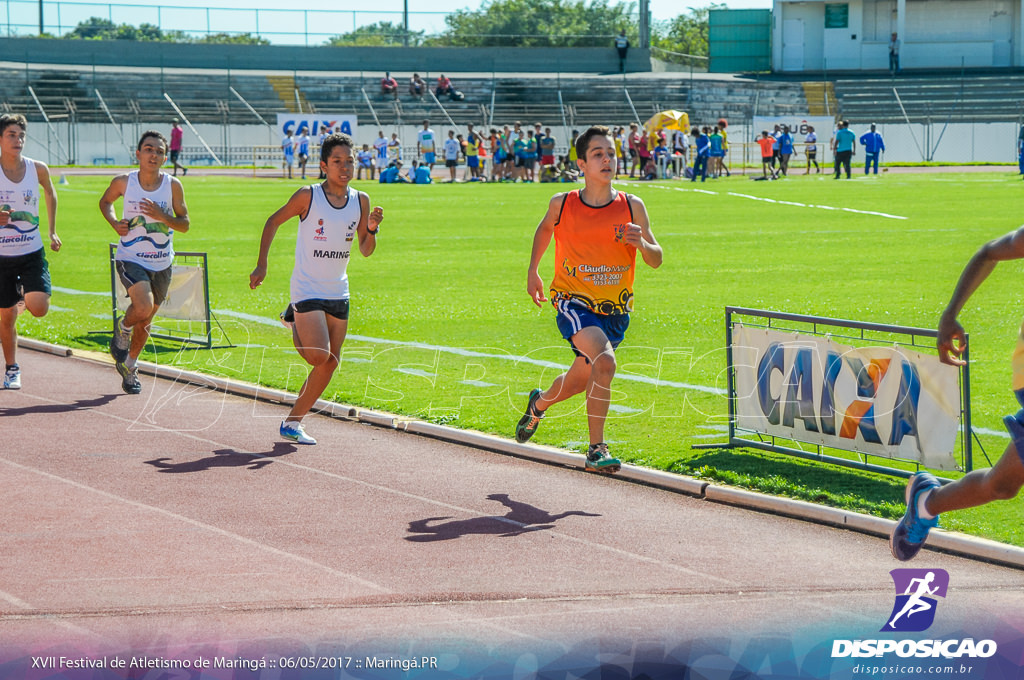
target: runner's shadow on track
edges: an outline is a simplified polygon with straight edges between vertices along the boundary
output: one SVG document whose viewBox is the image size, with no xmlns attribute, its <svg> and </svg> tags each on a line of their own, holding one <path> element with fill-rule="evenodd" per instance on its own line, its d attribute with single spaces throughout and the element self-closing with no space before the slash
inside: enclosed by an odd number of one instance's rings
<svg viewBox="0 0 1024 680">
<path fill-rule="evenodd" d="M 203 472 L 214 468 L 237 467 L 245 467 L 250 470 L 258 470 L 274 462 L 273 458 L 279 457 L 295 452 L 298 448 L 294 444 L 283 442 L 277 442 L 270 451 L 259 453 L 248 453 L 240 452 L 230 449 L 222 449 L 213 451 L 213 456 L 197 460 L 180 463 L 167 463 L 170 458 L 165 457 L 143 462 L 156 468 L 162 473 L 182 473 Z"/>
<path fill-rule="evenodd" d="M 556 515 L 522 502 L 514 501 L 506 494 L 491 494 L 487 498 L 501 503 L 510 511 L 503 516 L 478 517 L 466 520 L 455 520 L 438 524 L 431 523 L 451 519 L 450 517 L 436 517 L 410 521 L 408 532 L 415 535 L 407 536 L 405 540 L 413 542 L 431 542 L 456 539 L 469 535 L 496 535 L 500 537 L 512 537 L 534 532 L 553 529 L 557 521 L 570 516 L 600 517 L 600 514 L 575 510 L 563 512 Z"/>
<path fill-rule="evenodd" d="M 91 399 L 78 399 L 71 403 L 53 404 L 46 404 L 23 407 L 8 407 L 0 408 L 0 417 L 39 414 L 52 414 L 67 413 L 92 409 L 107 405 L 115 399 L 125 395 L 119 394 L 108 394 Z"/>
</svg>

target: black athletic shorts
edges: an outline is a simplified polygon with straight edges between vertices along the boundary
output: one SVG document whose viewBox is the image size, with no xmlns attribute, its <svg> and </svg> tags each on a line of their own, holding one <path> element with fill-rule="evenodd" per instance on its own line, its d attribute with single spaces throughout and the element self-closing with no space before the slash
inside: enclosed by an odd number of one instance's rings
<svg viewBox="0 0 1024 680">
<path fill-rule="evenodd" d="M 18 256 L 0 256 L 0 308 L 7 308 L 14 307 L 22 298 L 24 293 L 33 292 L 51 293 L 51 282 L 48 266 L 43 247 L 34 252 Z"/>
<path fill-rule="evenodd" d="M 294 323 L 294 316 L 295 312 L 304 313 L 314 311 L 322 311 L 329 315 L 342 320 L 347 320 L 349 313 L 349 299 L 309 299 L 294 303 L 289 304 L 283 316 L 284 321 L 288 323 Z"/>
<path fill-rule="evenodd" d="M 172 271 L 171 266 L 159 271 L 151 271 L 134 262 L 117 260 L 114 265 L 118 276 L 127 291 L 134 285 L 143 282 L 148 282 L 154 299 L 154 304 L 159 307 L 167 297 Z"/>
</svg>

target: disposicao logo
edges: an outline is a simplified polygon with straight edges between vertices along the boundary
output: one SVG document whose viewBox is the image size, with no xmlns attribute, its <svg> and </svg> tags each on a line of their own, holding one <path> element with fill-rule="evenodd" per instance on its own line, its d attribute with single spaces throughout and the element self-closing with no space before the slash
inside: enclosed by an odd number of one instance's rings
<svg viewBox="0 0 1024 680">
<path fill-rule="evenodd" d="M 937 597 L 946 598 L 950 577 L 944 569 L 894 569 L 890 573 L 895 585 L 896 595 L 894 606 L 886 624 L 881 628 L 881 632 L 919 632 L 927 630 L 934 622 L 937 605 Z"/>
<path fill-rule="evenodd" d="M 942 569 L 895 569 L 890 572 L 896 590 L 894 606 L 880 632 L 922 632 L 931 627 L 934 621 L 939 597 L 946 598 L 949 582 L 949 573 Z M 851 657 L 859 658 L 872 657 L 883 657 L 888 654 L 894 654 L 902 658 L 989 658 L 997 652 L 997 645 L 994 640 L 959 639 L 893 639 L 833 640 L 832 658 Z"/>
</svg>

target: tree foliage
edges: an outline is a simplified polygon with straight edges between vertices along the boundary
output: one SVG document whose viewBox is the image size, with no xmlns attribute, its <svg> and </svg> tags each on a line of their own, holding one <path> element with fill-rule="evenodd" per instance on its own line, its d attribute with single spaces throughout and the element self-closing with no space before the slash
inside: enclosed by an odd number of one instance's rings
<svg viewBox="0 0 1024 680">
<path fill-rule="evenodd" d="M 709 7 L 701 8 L 690 8 L 688 12 L 681 14 L 666 22 L 662 22 L 653 28 L 651 41 L 653 46 L 669 51 L 687 55 L 702 56 L 706 57 L 709 53 L 708 42 L 709 9 L 725 9 L 725 4 L 713 4 Z"/>
<path fill-rule="evenodd" d="M 424 40 L 424 31 L 407 31 L 402 25 L 393 23 L 389 21 L 380 21 L 378 23 L 362 26 L 351 32 L 332 37 L 325 44 L 333 46 L 402 46 L 406 44 L 405 40 L 406 36 L 408 46 L 420 46 Z"/>
<path fill-rule="evenodd" d="M 248 33 L 222 33 L 224 32 L 202 36 L 188 41 L 200 44 L 233 44 L 256 45 L 271 45 L 268 39 Z"/>
<path fill-rule="evenodd" d="M 143 23 L 136 27 L 129 24 L 116 24 L 108 19 L 97 17 L 93 17 L 81 22 L 63 37 L 67 39 L 110 40 L 122 40 L 208 44 L 246 44 L 269 45 L 269 40 L 248 33 L 242 34 L 220 33 L 194 37 L 183 31 L 175 30 L 166 31 L 153 24 Z"/>
<path fill-rule="evenodd" d="M 592 0 L 588 3 L 583 0 L 490 0 L 478 10 L 459 10 L 446 17 L 447 29 L 440 37 L 428 40 L 428 44 L 452 46 L 517 46 L 521 47 L 544 46 L 609 46 L 614 35 L 624 28 L 633 45 L 637 40 L 637 23 L 634 16 L 636 6 L 634 2 L 613 4 L 608 0 Z"/>
</svg>

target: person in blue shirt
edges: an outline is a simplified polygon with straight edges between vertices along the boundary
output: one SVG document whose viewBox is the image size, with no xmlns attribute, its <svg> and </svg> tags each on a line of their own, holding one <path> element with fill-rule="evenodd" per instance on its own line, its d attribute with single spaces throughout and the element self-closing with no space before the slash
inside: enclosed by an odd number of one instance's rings
<svg viewBox="0 0 1024 680">
<path fill-rule="evenodd" d="M 865 163 L 865 175 L 869 174 L 873 163 L 874 166 L 874 174 L 878 175 L 878 164 L 880 153 L 885 150 L 884 141 L 881 134 L 876 131 L 876 125 L 871 123 L 869 132 L 867 132 L 860 137 L 860 142 L 864 148 L 866 162 Z"/>
<path fill-rule="evenodd" d="M 417 164 L 417 160 L 413 160 L 410 175 L 414 184 L 427 184 L 432 183 L 432 180 L 429 168 L 426 163 Z"/>
<path fill-rule="evenodd" d="M 669 151 L 664 138 L 660 138 L 658 146 L 654 150 L 654 157 L 658 170 L 658 174 L 659 178 L 664 179 L 669 176 L 668 166 L 669 158 Z"/>
<path fill-rule="evenodd" d="M 407 178 L 400 175 L 401 161 L 395 161 L 395 162 L 379 173 L 379 183 L 407 183 L 410 181 Z"/>
<path fill-rule="evenodd" d="M 691 133 L 696 139 L 696 150 L 692 177 L 690 181 L 695 181 L 699 173 L 702 182 L 706 181 L 711 142 L 710 144 L 709 128 L 705 127 L 701 129 L 694 127 Z"/>
<path fill-rule="evenodd" d="M 780 171 L 783 176 L 788 176 L 788 170 L 789 160 L 795 151 L 794 144 L 794 139 L 788 126 L 783 126 L 780 136 L 778 138 L 778 147 L 780 163 Z"/>
<path fill-rule="evenodd" d="M 847 179 L 851 179 L 851 160 L 856 148 L 856 135 L 848 129 L 849 125 L 848 121 L 841 121 L 832 141 L 832 149 L 834 153 L 835 161 L 835 168 L 834 179 L 840 179 L 841 169 L 845 169 Z"/>
<path fill-rule="evenodd" d="M 299 133 L 299 137 L 297 142 L 298 150 L 298 161 L 301 172 L 301 179 L 306 179 L 306 167 L 310 152 L 310 140 L 307 127 L 302 127 Z"/>
<path fill-rule="evenodd" d="M 1024 126 L 1022 126 L 1019 134 L 1017 144 L 1018 148 L 1019 162 L 1019 171 L 1021 175 L 1024 175 Z"/>
</svg>

